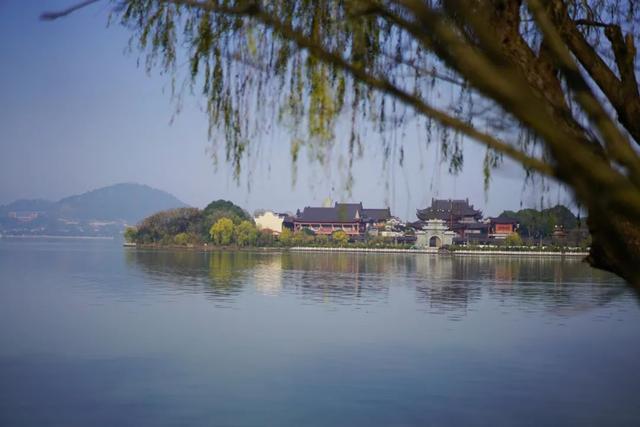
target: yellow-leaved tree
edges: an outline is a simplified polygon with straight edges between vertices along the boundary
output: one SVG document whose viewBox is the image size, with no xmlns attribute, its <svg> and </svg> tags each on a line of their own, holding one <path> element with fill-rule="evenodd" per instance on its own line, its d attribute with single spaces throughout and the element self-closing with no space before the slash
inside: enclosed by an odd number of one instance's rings
<svg viewBox="0 0 640 427">
<path fill-rule="evenodd" d="M 232 220 L 228 218 L 221 218 L 215 223 L 211 227 L 209 233 L 212 241 L 218 245 L 229 245 L 232 243 L 234 235 L 234 225 Z"/>
</svg>

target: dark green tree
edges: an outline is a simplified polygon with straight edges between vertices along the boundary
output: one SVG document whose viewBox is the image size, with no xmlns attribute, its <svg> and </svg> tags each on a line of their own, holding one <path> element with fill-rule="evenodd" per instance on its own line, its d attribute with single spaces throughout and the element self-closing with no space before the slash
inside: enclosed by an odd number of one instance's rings
<svg viewBox="0 0 640 427">
<path fill-rule="evenodd" d="M 252 217 L 244 210 L 230 201 L 220 199 L 212 202 L 207 205 L 203 211 L 204 216 L 217 219 L 224 217 L 234 219 L 235 224 L 245 220 L 252 221 Z"/>
<path fill-rule="evenodd" d="M 160 243 L 162 242 L 173 243 L 174 237 L 180 233 L 194 233 L 199 228 L 198 225 L 202 220 L 202 214 L 200 210 L 196 208 L 178 208 L 159 212 L 148 217 L 143 220 L 138 224 L 137 229 L 136 240 L 141 243 Z"/>
<path fill-rule="evenodd" d="M 578 226 L 578 218 L 566 207 L 561 205 L 557 205 L 551 208 L 539 210 L 533 209 L 525 209 L 517 211 L 505 211 L 499 215 L 500 217 L 517 219 L 519 226 L 519 231 L 522 236 L 536 239 L 550 237 L 556 226 L 560 226 L 567 231 L 574 229 Z"/>
</svg>

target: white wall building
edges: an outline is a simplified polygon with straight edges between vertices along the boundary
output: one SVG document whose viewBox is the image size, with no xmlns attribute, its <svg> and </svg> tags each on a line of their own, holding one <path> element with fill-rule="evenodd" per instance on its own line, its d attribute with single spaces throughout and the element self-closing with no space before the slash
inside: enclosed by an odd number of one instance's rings
<svg viewBox="0 0 640 427">
<path fill-rule="evenodd" d="M 283 226 L 284 215 L 275 213 L 271 211 L 266 211 L 259 215 L 254 217 L 254 220 L 258 229 L 263 230 L 269 230 L 278 235 L 282 232 Z"/>
</svg>

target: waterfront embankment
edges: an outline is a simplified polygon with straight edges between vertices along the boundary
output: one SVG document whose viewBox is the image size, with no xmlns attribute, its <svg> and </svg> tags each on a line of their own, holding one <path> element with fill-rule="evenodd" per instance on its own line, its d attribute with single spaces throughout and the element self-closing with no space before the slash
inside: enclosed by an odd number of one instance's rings
<svg viewBox="0 0 640 427">
<path fill-rule="evenodd" d="M 416 253 L 435 254 L 459 256 L 457 255 L 468 256 L 478 255 L 487 256 L 550 256 L 554 257 L 561 256 L 587 256 L 589 252 L 575 251 L 555 251 L 533 250 L 529 251 L 519 250 L 458 250 L 452 251 L 435 248 L 413 249 L 391 248 L 359 248 L 337 247 L 291 247 L 290 250 L 294 251 L 317 252 L 353 252 L 376 253 Z"/>
<path fill-rule="evenodd" d="M 423 254 L 453 256 L 501 256 L 524 257 L 582 257 L 587 256 L 589 252 L 581 251 L 539 250 L 476 249 L 461 249 L 451 250 L 439 248 L 378 248 L 344 247 L 299 246 L 289 247 L 249 247 L 206 245 L 173 245 L 151 244 L 138 244 L 126 242 L 123 246 L 144 249 L 162 249 L 200 251 L 258 251 L 262 252 L 269 251 L 283 252 L 282 251 L 330 253 L 380 253 L 413 254 Z"/>
</svg>

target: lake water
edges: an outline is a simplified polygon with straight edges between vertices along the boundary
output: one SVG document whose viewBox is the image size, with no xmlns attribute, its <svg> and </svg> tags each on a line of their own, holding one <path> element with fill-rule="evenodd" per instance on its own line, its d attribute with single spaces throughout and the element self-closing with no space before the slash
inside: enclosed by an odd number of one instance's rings
<svg viewBox="0 0 640 427">
<path fill-rule="evenodd" d="M 638 294 L 612 275 L 594 270 L 577 260 L 497 258 L 454 258 L 420 254 L 199 253 L 126 249 L 111 241 L 49 241 L 0 239 L 0 426 L 98 426 L 193 425 L 272 426 L 577 425 L 640 425 L 640 307 Z"/>
</svg>

